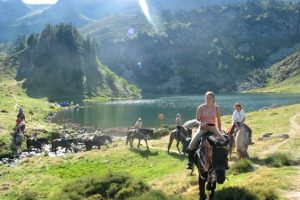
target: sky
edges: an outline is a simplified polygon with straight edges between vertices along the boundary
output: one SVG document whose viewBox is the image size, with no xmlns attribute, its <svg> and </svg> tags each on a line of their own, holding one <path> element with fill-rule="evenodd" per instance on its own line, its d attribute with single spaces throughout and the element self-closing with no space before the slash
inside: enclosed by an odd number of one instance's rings
<svg viewBox="0 0 300 200">
<path fill-rule="evenodd" d="M 59 0 L 23 0 L 24 3 L 29 4 L 53 4 L 57 2 Z"/>
</svg>

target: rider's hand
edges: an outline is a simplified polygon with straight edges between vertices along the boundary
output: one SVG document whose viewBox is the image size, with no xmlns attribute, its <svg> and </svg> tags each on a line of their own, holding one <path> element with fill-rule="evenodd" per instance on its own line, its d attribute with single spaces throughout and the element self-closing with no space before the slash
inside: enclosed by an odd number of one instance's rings
<svg viewBox="0 0 300 200">
<path fill-rule="evenodd" d="M 201 128 L 206 130 L 207 129 L 210 127 L 206 124 L 203 124 L 202 123 Z"/>
</svg>

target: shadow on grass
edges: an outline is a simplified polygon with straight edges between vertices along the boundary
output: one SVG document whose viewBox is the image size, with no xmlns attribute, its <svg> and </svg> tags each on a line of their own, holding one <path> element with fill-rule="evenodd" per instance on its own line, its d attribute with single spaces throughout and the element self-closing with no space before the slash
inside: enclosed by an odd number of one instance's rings
<svg viewBox="0 0 300 200">
<path fill-rule="evenodd" d="M 180 160 L 181 161 L 185 160 L 187 157 L 186 155 L 173 152 L 170 152 L 169 155 L 175 158 Z"/>
<path fill-rule="evenodd" d="M 145 149 L 147 150 L 143 150 L 136 148 L 130 148 L 129 150 L 140 155 L 141 157 L 146 158 L 144 157 L 154 156 L 158 156 L 158 151 L 152 151 Z"/>
</svg>

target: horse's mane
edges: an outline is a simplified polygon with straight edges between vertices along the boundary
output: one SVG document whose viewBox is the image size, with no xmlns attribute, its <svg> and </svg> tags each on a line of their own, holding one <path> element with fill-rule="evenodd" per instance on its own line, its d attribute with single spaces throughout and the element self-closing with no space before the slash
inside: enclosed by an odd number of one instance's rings
<svg viewBox="0 0 300 200">
<path fill-rule="evenodd" d="M 197 119 L 194 119 L 186 121 L 183 125 L 184 128 L 189 129 L 193 128 L 197 126 L 198 126 L 198 124 L 196 120 Z"/>
</svg>

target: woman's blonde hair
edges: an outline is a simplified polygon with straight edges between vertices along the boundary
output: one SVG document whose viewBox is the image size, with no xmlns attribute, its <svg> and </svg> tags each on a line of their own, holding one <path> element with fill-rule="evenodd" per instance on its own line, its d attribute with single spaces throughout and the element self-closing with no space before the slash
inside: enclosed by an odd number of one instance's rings
<svg viewBox="0 0 300 200">
<path fill-rule="evenodd" d="M 212 98 L 213 96 L 213 102 L 215 105 L 215 94 L 211 91 L 207 91 L 205 95 L 205 100 L 206 102 L 206 98 L 209 94 Z"/>
</svg>

